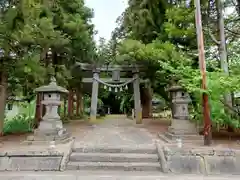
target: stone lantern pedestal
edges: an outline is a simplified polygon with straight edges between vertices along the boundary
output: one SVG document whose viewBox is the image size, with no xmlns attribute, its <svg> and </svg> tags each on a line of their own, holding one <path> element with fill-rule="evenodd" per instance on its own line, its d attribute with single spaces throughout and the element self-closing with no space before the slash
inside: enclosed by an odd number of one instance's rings
<svg viewBox="0 0 240 180">
<path fill-rule="evenodd" d="M 187 92 L 180 86 L 172 86 L 169 90 L 171 94 L 172 102 L 172 121 L 171 125 L 168 129 L 168 131 L 163 134 L 159 134 L 159 137 L 166 142 L 170 143 L 174 142 L 178 139 L 182 139 L 183 141 L 190 140 L 202 140 L 203 138 L 198 134 L 197 129 L 194 123 L 193 123 L 189 120 L 189 116 L 188 105 L 191 101 L 191 100 Z"/>
<path fill-rule="evenodd" d="M 50 84 L 46 86 L 38 87 L 35 91 L 39 93 L 43 93 L 44 98 L 42 102 L 46 109 L 46 113 L 45 114 L 40 122 L 38 129 L 35 130 L 34 135 L 35 136 L 29 136 L 26 142 L 29 144 L 40 143 L 49 143 L 54 140 L 56 144 L 61 143 L 67 142 L 72 139 L 70 135 L 67 131 L 63 126 L 62 122 L 58 113 L 58 107 L 60 106 L 61 102 L 61 94 L 69 92 L 64 88 L 57 85 L 56 82 L 55 78 L 52 78 Z"/>
</svg>

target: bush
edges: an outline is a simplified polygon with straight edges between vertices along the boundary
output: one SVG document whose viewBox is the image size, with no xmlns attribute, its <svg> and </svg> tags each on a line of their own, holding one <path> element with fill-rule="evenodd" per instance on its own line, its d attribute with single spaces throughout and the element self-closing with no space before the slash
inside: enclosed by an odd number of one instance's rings
<svg viewBox="0 0 240 180">
<path fill-rule="evenodd" d="M 11 119 L 5 119 L 4 124 L 3 133 L 5 134 L 22 133 L 32 132 L 33 130 L 34 121 L 34 117 L 32 117 L 22 114 L 20 114 Z"/>
<path fill-rule="evenodd" d="M 184 76 L 181 81 L 181 85 L 185 87 L 188 91 L 188 92 L 192 94 L 193 102 L 193 108 L 191 112 L 194 120 L 199 124 L 203 124 L 202 101 L 202 94 L 207 92 L 209 99 L 210 116 L 212 123 L 213 127 L 217 128 L 223 126 L 228 126 L 234 128 L 240 128 L 240 119 L 239 115 L 234 112 L 225 105 L 223 104 L 224 100 L 223 96 L 232 92 L 239 92 L 240 88 L 240 76 L 226 76 L 224 73 L 216 71 L 217 72 L 207 72 L 207 87 L 208 87 L 207 91 L 202 90 L 200 85 L 201 83 L 201 78 L 199 70 L 195 70 L 191 69 L 186 70 L 186 66 L 184 71 L 182 71 Z"/>
<path fill-rule="evenodd" d="M 20 113 L 17 115 L 13 117 L 6 117 L 4 120 L 4 122 L 3 133 L 6 134 L 23 133 L 32 132 L 34 128 L 35 118 L 34 119 L 35 111 L 36 104 L 35 99 L 29 103 L 27 102 L 23 102 L 19 104 L 19 109 Z"/>
</svg>

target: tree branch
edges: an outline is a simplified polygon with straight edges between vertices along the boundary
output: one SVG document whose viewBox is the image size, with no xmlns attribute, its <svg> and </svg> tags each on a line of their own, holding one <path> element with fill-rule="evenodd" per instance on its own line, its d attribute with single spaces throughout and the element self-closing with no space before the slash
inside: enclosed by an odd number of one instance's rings
<svg viewBox="0 0 240 180">
<path fill-rule="evenodd" d="M 220 102 L 226 107 L 235 113 L 239 116 L 240 116 L 240 112 L 226 103 L 220 99 Z"/>
<path fill-rule="evenodd" d="M 226 30 L 232 34 L 237 35 L 235 36 L 240 37 L 240 33 L 234 31 L 229 29 L 230 28 L 225 27 Z"/>
<path fill-rule="evenodd" d="M 211 32 L 209 28 L 208 30 L 208 33 L 212 40 L 213 41 L 218 45 L 220 45 L 220 40 L 219 42 Z"/>
</svg>

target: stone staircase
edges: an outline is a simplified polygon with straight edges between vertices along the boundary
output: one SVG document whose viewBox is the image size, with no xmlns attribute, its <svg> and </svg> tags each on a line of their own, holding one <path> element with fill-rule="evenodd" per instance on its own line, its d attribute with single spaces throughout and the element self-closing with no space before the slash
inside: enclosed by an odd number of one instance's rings
<svg viewBox="0 0 240 180">
<path fill-rule="evenodd" d="M 74 147 L 67 166 L 67 170 L 103 170 L 126 171 L 161 171 L 161 167 L 157 153 L 156 147 L 145 147 L 143 148 L 129 147 L 84 147 L 86 148 L 81 147 Z"/>
</svg>

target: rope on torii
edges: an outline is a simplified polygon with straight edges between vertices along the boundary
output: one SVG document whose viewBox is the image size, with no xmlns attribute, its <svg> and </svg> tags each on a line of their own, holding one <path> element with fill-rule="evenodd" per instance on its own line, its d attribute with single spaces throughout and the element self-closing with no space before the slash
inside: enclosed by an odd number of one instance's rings
<svg viewBox="0 0 240 180">
<path fill-rule="evenodd" d="M 131 83 L 138 78 L 133 78 L 121 84 L 111 84 L 103 81 L 99 78 L 94 77 L 93 79 L 104 85 L 104 89 L 106 89 L 108 86 L 110 91 L 111 91 L 111 88 L 115 88 L 115 92 L 119 91 L 117 90 L 119 87 L 121 92 L 122 90 L 122 89 L 125 85 L 125 89 L 128 89 L 127 85 L 130 83 Z"/>
</svg>

